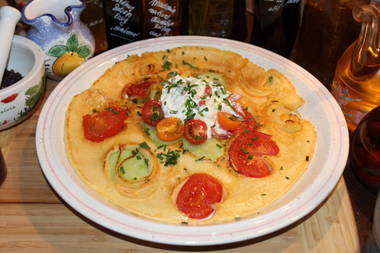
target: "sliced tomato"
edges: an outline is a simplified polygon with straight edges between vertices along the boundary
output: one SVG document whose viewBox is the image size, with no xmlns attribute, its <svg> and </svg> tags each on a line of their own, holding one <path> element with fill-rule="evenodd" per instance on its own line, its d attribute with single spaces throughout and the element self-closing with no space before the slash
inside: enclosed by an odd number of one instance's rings
<svg viewBox="0 0 380 253">
<path fill-rule="evenodd" d="M 222 200 L 223 192 L 223 187 L 221 183 L 215 178 L 210 175 L 203 173 L 197 173 L 190 176 L 180 190 L 177 196 L 176 200 L 176 204 L 179 210 L 186 214 L 189 218 L 200 219 L 205 218 L 209 216 L 213 213 L 215 209 L 213 204 L 220 202 Z"/>
<path fill-rule="evenodd" d="M 144 78 L 144 79 L 134 84 L 128 86 L 124 88 L 123 92 L 124 98 L 126 93 L 127 94 L 129 98 L 142 98 L 147 96 L 150 86 L 156 82 L 156 80 L 151 78 Z"/>
<path fill-rule="evenodd" d="M 221 127 L 226 130 L 230 131 L 235 130 L 239 128 L 241 124 L 241 122 L 235 115 L 225 112 L 218 112 L 217 115 L 217 119 Z"/>
<path fill-rule="evenodd" d="M 142 109 L 142 118 L 144 122 L 152 126 L 156 126 L 158 122 L 164 118 L 164 114 L 161 107 L 161 103 L 159 101 L 153 100 L 148 100 L 144 105 Z"/>
<path fill-rule="evenodd" d="M 272 139 L 271 141 L 271 136 L 260 132 L 250 130 L 246 130 L 246 131 L 239 134 L 232 142 L 229 149 L 229 159 L 232 165 L 236 171 L 246 176 L 251 177 L 262 177 L 266 176 L 270 174 L 271 168 L 269 164 L 265 160 L 263 156 L 270 155 L 276 155 L 279 153 L 279 149 L 276 143 Z"/>
<path fill-rule="evenodd" d="M 173 141 L 179 139 L 183 134 L 183 129 L 184 127 L 181 119 L 174 117 L 169 117 L 164 119 L 159 122 L 158 123 L 156 127 L 157 133 L 157 135 L 161 140 L 166 141 Z"/>
<path fill-rule="evenodd" d="M 84 135 L 86 139 L 96 142 L 100 142 L 107 138 L 111 137 L 117 134 L 123 130 L 125 124 L 124 121 L 127 117 L 127 112 L 121 108 L 115 107 L 110 107 L 105 110 L 101 112 L 98 112 L 92 115 L 88 114 L 83 116 L 83 121 Z"/>
<path fill-rule="evenodd" d="M 193 119 L 189 120 L 185 123 L 184 131 L 184 135 L 187 140 L 193 144 L 201 144 L 207 141 L 207 132 L 208 128 L 205 122 L 201 120 Z"/>
</svg>

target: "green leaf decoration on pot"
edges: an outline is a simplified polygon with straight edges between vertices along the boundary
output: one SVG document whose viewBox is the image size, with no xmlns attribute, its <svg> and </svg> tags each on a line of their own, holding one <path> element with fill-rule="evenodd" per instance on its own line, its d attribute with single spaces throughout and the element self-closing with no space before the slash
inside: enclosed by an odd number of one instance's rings
<svg viewBox="0 0 380 253">
<path fill-rule="evenodd" d="M 27 90 L 25 94 L 26 96 L 26 106 L 30 108 L 28 109 L 32 109 L 38 102 L 41 96 L 43 91 L 42 86 L 42 82 L 32 87 Z"/>
<path fill-rule="evenodd" d="M 42 97 L 42 96 L 44 89 L 44 84 L 43 86 L 44 79 L 42 79 L 38 85 L 33 86 L 26 91 L 25 94 L 26 99 L 25 100 L 25 106 L 24 110 L 19 113 L 19 117 L 22 117 L 35 108 L 35 107 Z"/>
<path fill-rule="evenodd" d="M 83 46 L 79 47 L 77 51 L 78 55 L 82 57 L 82 58 L 86 58 L 90 55 L 91 51 L 89 47 L 85 45 L 86 46 Z"/>
<path fill-rule="evenodd" d="M 78 39 L 76 34 L 72 34 L 74 35 L 71 35 L 67 41 L 67 44 L 66 45 L 69 51 L 73 52 L 77 52 L 79 44 Z"/>
<path fill-rule="evenodd" d="M 50 56 L 56 57 L 57 58 L 61 56 L 67 52 L 68 50 L 68 48 L 64 45 L 56 45 L 51 48 L 50 49 L 47 54 Z"/>
</svg>

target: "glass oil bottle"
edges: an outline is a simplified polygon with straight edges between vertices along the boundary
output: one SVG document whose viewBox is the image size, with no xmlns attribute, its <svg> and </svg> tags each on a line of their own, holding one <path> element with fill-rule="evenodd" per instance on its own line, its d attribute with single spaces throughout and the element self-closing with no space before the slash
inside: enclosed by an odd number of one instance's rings
<svg viewBox="0 0 380 253">
<path fill-rule="evenodd" d="M 347 48 L 339 60 L 336 69 L 336 71 L 331 90 L 334 96 L 338 102 L 344 114 L 350 131 L 353 132 L 360 121 L 369 111 L 380 104 L 380 33 L 379 29 L 380 13 L 380 3 L 372 2 L 371 4 L 359 6 L 353 9 L 353 15 L 356 21 L 362 22 L 361 31 L 357 40 Z"/>
</svg>

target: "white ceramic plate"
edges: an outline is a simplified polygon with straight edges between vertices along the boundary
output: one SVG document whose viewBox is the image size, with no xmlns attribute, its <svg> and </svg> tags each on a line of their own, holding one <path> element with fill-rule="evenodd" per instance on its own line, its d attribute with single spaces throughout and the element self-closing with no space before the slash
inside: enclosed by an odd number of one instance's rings
<svg viewBox="0 0 380 253">
<path fill-rule="evenodd" d="M 265 235 L 285 227 L 305 216 L 319 205 L 329 195 L 341 176 L 346 163 L 348 152 L 348 132 L 343 115 L 337 103 L 325 87 L 315 78 L 302 68 L 290 61 L 269 51 L 244 43 L 224 39 L 193 36 L 179 36 L 147 40 L 129 44 L 106 52 L 92 59 L 75 70 L 63 80 L 59 84 L 51 94 L 44 106 L 39 119 L 36 134 L 36 141 L 38 156 L 43 172 L 51 185 L 64 200 L 77 211 L 91 220 L 107 228 L 125 235 L 145 240 L 168 244 L 183 245 L 212 245 L 240 241 Z M 65 112 L 73 96 L 90 87 L 97 78 L 116 62 L 125 58 L 129 55 L 142 53 L 148 51 L 157 51 L 176 47 L 185 45 L 203 45 L 236 52 L 265 68 L 274 68 L 285 74 L 295 85 L 299 94 L 307 101 L 300 111 L 303 117 L 311 121 L 317 129 L 317 141 L 315 155 L 303 177 L 294 185 L 290 191 L 268 208 L 266 212 L 256 217 L 222 225 L 199 226 L 171 225 L 154 222 L 129 215 L 101 198 L 85 185 L 81 181 L 67 159 L 64 143 L 64 132 Z"/>
</svg>

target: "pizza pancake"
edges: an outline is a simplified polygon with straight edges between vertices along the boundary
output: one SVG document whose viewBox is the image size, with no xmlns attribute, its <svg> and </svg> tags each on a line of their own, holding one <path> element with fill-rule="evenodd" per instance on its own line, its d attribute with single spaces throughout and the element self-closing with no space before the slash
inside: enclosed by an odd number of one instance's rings
<svg viewBox="0 0 380 253">
<path fill-rule="evenodd" d="M 249 217 L 258 214 L 289 190 L 305 171 L 313 155 L 316 138 L 314 126 L 298 114 L 297 110 L 304 102 L 292 84 L 286 77 L 276 70 L 266 70 L 235 53 L 211 48 L 194 46 L 130 56 L 109 69 L 87 90 L 75 96 L 71 102 L 67 111 L 65 129 L 65 142 L 70 161 L 82 180 L 99 194 L 107 201 L 120 207 L 131 214 L 166 223 L 180 223 L 185 221 L 191 224 L 204 224 L 230 222 L 237 218 Z M 203 157 L 196 152 L 183 152 L 183 138 L 175 143 L 165 146 L 166 150 L 179 150 L 180 154 L 175 164 L 165 166 L 158 158 L 159 154 L 164 152 L 162 147 L 148 134 L 140 116 L 143 102 L 134 103 L 122 93 L 126 88 L 147 78 L 167 79 L 169 74 L 175 72 L 184 77 L 196 76 L 211 70 L 223 76 L 229 92 L 242 95 L 238 102 L 248 107 L 255 120 L 260 124 L 259 131 L 269 135 L 281 151 L 276 155 L 264 156 L 265 161 L 272 169 L 269 176 L 258 178 L 247 177 L 236 172 L 230 164 L 228 150 L 234 137 L 219 142 L 225 146 L 221 156 L 215 161 Z M 177 208 L 175 198 L 189 176 L 196 173 L 206 173 L 217 179 L 223 186 L 223 200 L 215 205 L 216 211 L 211 218 L 198 220 L 189 218 Z M 149 163 L 155 164 L 153 169 L 141 182 L 115 181 L 105 168 L 110 155 L 121 147 L 139 148 L 140 143 L 146 143 L 155 156 L 149 157 Z M 117 134 L 100 142 L 89 141 L 84 135 L 82 117 L 105 108 L 110 104 L 118 104 L 128 108 L 128 115 L 123 130 Z"/>
</svg>

